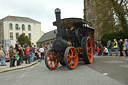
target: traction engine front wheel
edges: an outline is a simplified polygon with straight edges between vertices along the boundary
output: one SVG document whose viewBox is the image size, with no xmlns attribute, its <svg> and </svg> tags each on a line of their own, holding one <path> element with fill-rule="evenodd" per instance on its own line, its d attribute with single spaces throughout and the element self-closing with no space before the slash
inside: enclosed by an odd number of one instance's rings
<svg viewBox="0 0 128 85">
<path fill-rule="evenodd" d="M 76 68 L 76 67 L 78 63 L 78 55 L 77 50 L 73 47 L 67 47 L 65 51 L 64 58 L 65 63 L 67 67 L 71 70 L 75 68 Z"/>
<path fill-rule="evenodd" d="M 49 48 L 46 52 L 45 57 L 45 63 L 47 68 L 51 70 L 53 70 L 57 68 L 59 63 L 58 56 L 56 52 L 53 48 Z"/>
</svg>

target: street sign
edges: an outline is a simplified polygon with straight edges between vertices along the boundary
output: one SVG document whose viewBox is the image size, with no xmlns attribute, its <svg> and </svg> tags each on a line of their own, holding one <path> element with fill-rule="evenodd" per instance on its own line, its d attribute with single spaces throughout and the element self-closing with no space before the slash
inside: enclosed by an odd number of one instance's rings
<svg viewBox="0 0 128 85">
<path fill-rule="evenodd" d="M 5 47 L 10 47 L 11 45 L 11 41 L 9 40 L 4 40 L 4 43 Z"/>
</svg>

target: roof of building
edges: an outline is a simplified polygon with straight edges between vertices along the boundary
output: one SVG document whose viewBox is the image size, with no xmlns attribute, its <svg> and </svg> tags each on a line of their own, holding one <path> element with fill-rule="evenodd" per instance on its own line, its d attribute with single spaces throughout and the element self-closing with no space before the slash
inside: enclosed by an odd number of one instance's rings
<svg viewBox="0 0 128 85">
<path fill-rule="evenodd" d="M 45 33 L 44 34 L 37 42 L 38 43 L 43 42 L 49 40 L 57 38 L 56 37 L 57 29 L 53 30 L 49 32 Z"/>
<path fill-rule="evenodd" d="M 19 22 L 17 21 L 22 22 L 37 23 L 41 23 L 40 22 L 35 20 L 28 17 L 24 17 L 14 16 L 7 16 L 3 18 L 0 20 L 7 21 L 14 21 Z"/>
</svg>

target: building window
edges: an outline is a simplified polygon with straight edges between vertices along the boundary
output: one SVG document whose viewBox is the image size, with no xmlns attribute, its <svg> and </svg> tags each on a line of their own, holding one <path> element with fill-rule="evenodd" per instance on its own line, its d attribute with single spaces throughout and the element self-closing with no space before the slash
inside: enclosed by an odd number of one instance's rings
<svg viewBox="0 0 128 85">
<path fill-rule="evenodd" d="M 90 19 L 90 13 L 88 11 L 88 22 Z"/>
<path fill-rule="evenodd" d="M 56 34 L 56 31 L 54 31 L 54 34 Z"/>
<path fill-rule="evenodd" d="M 89 8 L 90 4 L 90 0 L 87 0 L 88 6 Z"/>
<path fill-rule="evenodd" d="M 47 45 L 49 45 L 49 42 L 47 42 Z"/>
<path fill-rule="evenodd" d="M 13 40 L 13 34 L 14 33 L 10 32 L 10 40 Z"/>
<path fill-rule="evenodd" d="M 19 28 L 17 27 L 19 27 L 17 23 L 15 26 L 16 31 L 17 30 L 19 30 Z"/>
<path fill-rule="evenodd" d="M 22 30 L 25 30 L 25 26 L 26 25 L 22 24 Z"/>
<path fill-rule="evenodd" d="M 2 27 L 0 27 L 0 31 L 2 31 Z"/>
<path fill-rule="evenodd" d="M 43 44 L 46 45 L 46 43 Z"/>
<path fill-rule="evenodd" d="M 16 39 L 18 39 L 19 35 L 19 33 L 16 33 Z"/>
<path fill-rule="evenodd" d="M 3 38 L 2 34 L 3 35 L 1 32 L 0 36 L 0 40 L 2 40 L 2 36 Z"/>
<path fill-rule="evenodd" d="M 28 38 L 31 39 L 31 33 L 28 33 Z"/>
<path fill-rule="evenodd" d="M 9 29 L 12 30 L 13 30 L 12 23 L 9 24 Z"/>
<path fill-rule="evenodd" d="M 32 26 L 28 25 L 28 31 L 31 31 L 31 27 Z"/>
</svg>

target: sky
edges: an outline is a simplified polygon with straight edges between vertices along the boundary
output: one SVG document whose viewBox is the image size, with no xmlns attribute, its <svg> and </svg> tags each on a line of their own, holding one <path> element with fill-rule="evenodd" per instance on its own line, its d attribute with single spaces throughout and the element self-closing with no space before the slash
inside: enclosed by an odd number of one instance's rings
<svg viewBox="0 0 128 85">
<path fill-rule="evenodd" d="M 40 22 L 41 22 L 41 30 L 46 33 L 47 32 L 51 31 L 52 30 L 57 29 L 55 28 L 57 27 L 53 26 L 53 22 L 56 21 L 55 14 L 54 10 L 57 8 L 60 8 L 61 12 L 61 16 L 62 20 L 64 18 L 74 17 L 83 18 L 83 11 L 84 7 L 83 2 L 85 0 L 0 0 L 0 19 L 1 19 L 9 15 L 12 16 L 28 17 Z"/>
</svg>

